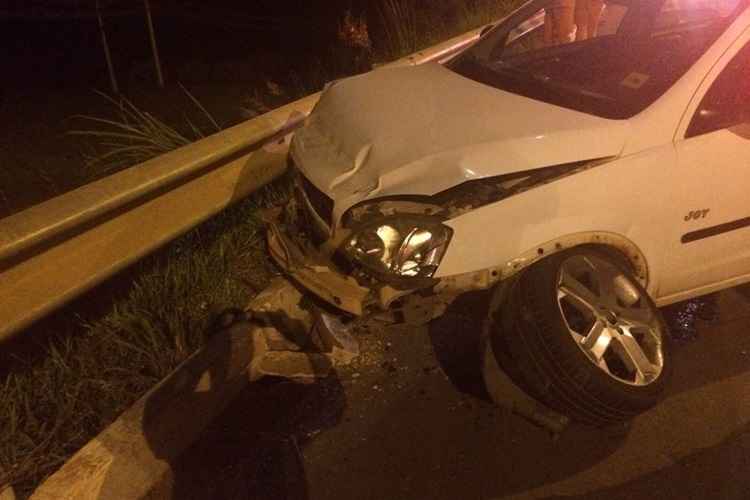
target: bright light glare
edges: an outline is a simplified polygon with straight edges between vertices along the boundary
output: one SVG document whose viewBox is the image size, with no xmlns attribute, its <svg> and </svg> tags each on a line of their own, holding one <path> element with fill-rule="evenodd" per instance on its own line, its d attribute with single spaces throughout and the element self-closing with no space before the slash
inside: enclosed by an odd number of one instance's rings
<svg viewBox="0 0 750 500">
<path fill-rule="evenodd" d="M 395 223 L 387 223 L 366 229 L 350 240 L 349 247 L 354 254 L 360 257 L 368 257 L 362 262 L 381 272 L 386 272 L 406 277 L 428 276 L 436 268 L 442 254 L 441 250 L 447 242 L 444 234 L 419 227 L 419 223 L 403 222 L 399 221 Z"/>
<path fill-rule="evenodd" d="M 385 244 L 386 248 L 392 247 L 396 243 L 400 242 L 400 234 L 397 229 L 393 227 L 388 225 L 384 225 L 379 227 L 376 232 L 377 234 Z"/>
<path fill-rule="evenodd" d="M 432 235 L 429 231 L 421 230 L 415 230 L 410 236 L 407 242 L 408 246 L 412 248 L 420 246 L 428 242 L 432 239 Z"/>
<path fill-rule="evenodd" d="M 397 252 L 401 242 L 401 235 L 397 229 L 389 225 L 383 225 L 377 229 L 376 233 L 383 242 L 384 246 L 384 252 L 380 259 L 389 269 L 393 264 L 394 253 Z"/>
</svg>

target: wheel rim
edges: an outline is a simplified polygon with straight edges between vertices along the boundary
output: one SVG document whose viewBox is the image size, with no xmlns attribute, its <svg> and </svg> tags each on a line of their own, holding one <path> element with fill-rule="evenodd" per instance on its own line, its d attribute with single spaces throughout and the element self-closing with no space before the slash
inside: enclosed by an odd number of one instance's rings
<svg viewBox="0 0 750 500">
<path fill-rule="evenodd" d="M 663 369 L 663 330 L 656 311 L 635 283 L 613 264 L 599 257 L 578 255 L 569 258 L 562 263 L 558 276 L 557 297 L 558 305 L 568 331 L 577 345 L 592 363 L 609 376 L 620 382 L 637 386 L 646 386 L 657 380 Z"/>
</svg>

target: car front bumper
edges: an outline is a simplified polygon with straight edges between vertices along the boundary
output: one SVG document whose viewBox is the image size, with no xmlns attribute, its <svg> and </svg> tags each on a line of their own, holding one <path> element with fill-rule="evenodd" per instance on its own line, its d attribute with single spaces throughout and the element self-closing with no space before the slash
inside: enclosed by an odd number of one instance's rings
<svg viewBox="0 0 750 500">
<path fill-rule="evenodd" d="M 331 305 L 355 316 L 362 316 L 372 294 L 370 289 L 362 286 L 352 277 L 343 274 L 333 268 L 324 256 L 317 253 L 312 249 L 303 247 L 284 234 L 276 222 L 270 222 L 267 236 L 269 251 L 272 257 L 285 273 L 304 288 Z"/>
<path fill-rule="evenodd" d="M 289 278 L 306 291 L 341 311 L 357 317 L 368 316 L 372 314 L 393 316 L 399 322 L 424 323 L 442 314 L 448 305 L 456 296 L 469 291 L 489 288 L 492 281 L 489 271 L 441 278 L 428 287 L 420 287 L 412 289 L 398 289 L 373 277 L 365 277 L 362 272 L 350 275 L 333 262 L 331 248 L 336 245 L 331 239 L 329 225 L 332 221 L 321 200 L 325 195 L 317 192 L 310 185 L 306 186 L 300 172 L 294 172 L 294 195 L 287 206 L 273 217 L 264 217 L 268 225 L 267 237 L 269 252 L 276 263 Z M 311 197 L 318 202 L 313 204 Z"/>
</svg>

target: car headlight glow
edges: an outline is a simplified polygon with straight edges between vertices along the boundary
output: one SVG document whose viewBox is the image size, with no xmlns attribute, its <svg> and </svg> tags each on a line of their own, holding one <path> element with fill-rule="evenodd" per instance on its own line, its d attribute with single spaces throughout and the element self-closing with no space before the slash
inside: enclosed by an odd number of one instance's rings
<svg viewBox="0 0 750 500">
<path fill-rule="evenodd" d="M 404 215 L 397 215 L 368 225 L 357 231 L 344 243 L 343 250 L 350 259 L 360 264 L 372 273 L 387 280 L 395 278 L 403 283 L 415 282 L 421 279 L 431 279 L 438 267 L 452 235 L 452 230 L 434 218 Z"/>
</svg>

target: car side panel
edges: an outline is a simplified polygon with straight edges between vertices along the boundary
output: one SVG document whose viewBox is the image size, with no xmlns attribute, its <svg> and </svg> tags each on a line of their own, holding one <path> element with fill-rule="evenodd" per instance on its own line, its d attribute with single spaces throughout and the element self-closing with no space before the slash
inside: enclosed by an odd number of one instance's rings
<svg viewBox="0 0 750 500">
<path fill-rule="evenodd" d="M 634 243 L 647 261 L 649 279 L 648 290 L 657 299 L 664 286 L 670 287 L 670 277 L 673 273 L 667 250 L 679 238 L 690 195 L 680 182 L 673 145 L 669 144 L 639 154 L 615 160 L 462 215 L 446 222 L 454 231 L 454 236 L 438 271 L 438 277 L 467 273 L 504 265 L 521 255 L 548 242 L 577 233 L 588 232 L 614 233 Z"/>
</svg>

